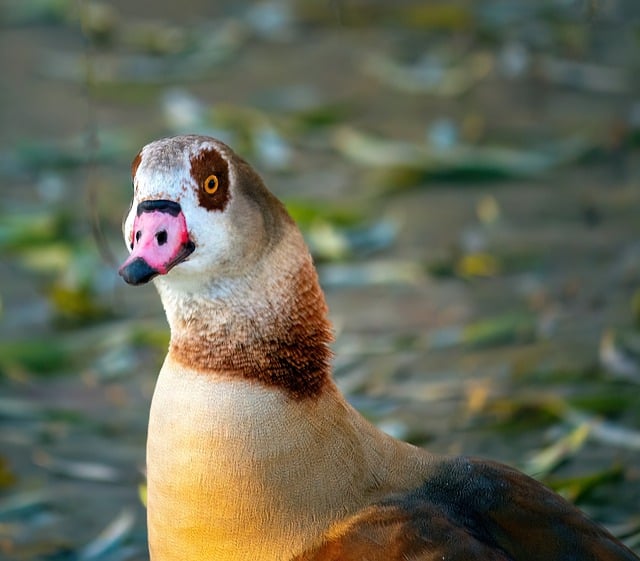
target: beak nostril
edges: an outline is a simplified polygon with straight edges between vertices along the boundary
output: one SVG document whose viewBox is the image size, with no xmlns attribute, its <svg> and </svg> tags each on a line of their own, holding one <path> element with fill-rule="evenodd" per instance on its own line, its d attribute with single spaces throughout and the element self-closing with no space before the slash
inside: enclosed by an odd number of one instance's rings
<svg viewBox="0 0 640 561">
<path fill-rule="evenodd" d="M 167 243 L 168 238 L 167 231 L 165 230 L 160 230 L 155 236 L 159 246 L 161 246 Z"/>
<path fill-rule="evenodd" d="M 138 243 L 141 237 L 141 230 L 138 230 L 135 235 L 135 241 Z"/>
</svg>

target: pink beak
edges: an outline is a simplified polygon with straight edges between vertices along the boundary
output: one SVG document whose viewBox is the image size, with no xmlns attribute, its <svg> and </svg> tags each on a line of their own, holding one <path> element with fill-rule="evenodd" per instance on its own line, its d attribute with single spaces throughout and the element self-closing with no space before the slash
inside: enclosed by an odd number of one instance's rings
<svg viewBox="0 0 640 561">
<path fill-rule="evenodd" d="M 142 201 L 138 206 L 136 217 L 134 221 L 131 244 L 131 254 L 119 269 L 119 273 L 128 284 L 137 285 L 146 283 L 156 276 L 168 273 L 170 269 L 187 258 L 195 250 L 195 244 L 190 240 L 184 215 L 179 204 L 172 201 L 162 200 Z"/>
</svg>

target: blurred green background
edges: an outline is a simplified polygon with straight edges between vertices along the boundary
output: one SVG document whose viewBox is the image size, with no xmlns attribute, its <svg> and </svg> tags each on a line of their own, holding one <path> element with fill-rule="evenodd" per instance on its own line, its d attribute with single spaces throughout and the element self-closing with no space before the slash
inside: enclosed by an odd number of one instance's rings
<svg viewBox="0 0 640 561">
<path fill-rule="evenodd" d="M 514 464 L 556 488 L 640 552 L 640 165 L 640 4 L 631 0 L 577 0 L 387 1 L 381 0 L 149 1 L 4 0 L 0 8 L 0 525 L 0 559 L 127 561 L 147 559 L 142 489 L 147 408 L 169 335 L 154 287 L 125 287 L 115 272 L 126 254 L 119 229 L 130 198 L 129 165 L 141 146 L 156 137 L 187 132 L 210 134 L 229 143 L 255 166 L 299 222 L 316 258 L 336 329 L 336 378 L 351 401 L 384 430 L 439 452 L 480 454 Z"/>
</svg>

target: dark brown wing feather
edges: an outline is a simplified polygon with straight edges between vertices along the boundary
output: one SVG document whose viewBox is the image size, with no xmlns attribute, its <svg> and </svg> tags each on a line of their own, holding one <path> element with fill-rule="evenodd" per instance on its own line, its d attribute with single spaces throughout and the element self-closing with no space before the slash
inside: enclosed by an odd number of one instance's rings
<svg viewBox="0 0 640 561">
<path fill-rule="evenodd" d="M 473 536 L 464 528 L 452 523 L 432 505 L 424 504 L 410 512 L 398 506 L 372 506 L 335 528 L 323 543 L 316 548 L 296 558 L 295 561 L 476 561 L 512 561 L 510 557 L 501 550 L 484 543 Z"/>
<path fill-rule="evenodd" d="M 296 561 L 528 561 L 639 561 L 638 557 L 604 529 L 590 520 L 579 510 L 532 478 L 502 464 L 469 458 L 458 458 L 437 463 L 424 485 L 407 493 L 394 496 L 367 508 L 332 528 L 319 546 L 299 557 Z"/>
</svg>

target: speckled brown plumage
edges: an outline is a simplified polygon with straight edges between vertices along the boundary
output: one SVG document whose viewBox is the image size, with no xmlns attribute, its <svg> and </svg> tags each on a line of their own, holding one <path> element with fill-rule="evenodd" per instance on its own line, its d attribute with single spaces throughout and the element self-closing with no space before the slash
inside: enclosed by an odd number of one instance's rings
<svg viewBox="0 0 640 561">
<path fill-rule="evenodd" d="M 291 293 L 297 295 L 283 313 L 276 313 L 265 322 L 256 321 L 253 317 L 237 318 L 235 322 L 221 325 L 206 325 L 206 313 L 188 319 L 188 330 L 170 341 L 170 354 L 174 360 L 203 372 L 222 373 L 226 376 L 235 376 L 273 388 L 280 388 L 296 399 L 315 397 L 330 379 L 330 368 L 332 331 L 326 316 L 327 312 L 325 301 L 318 284 L 316 274 L 311 261 L 307 259 L 294 277 L 290 277 Z"/>
</svg>

